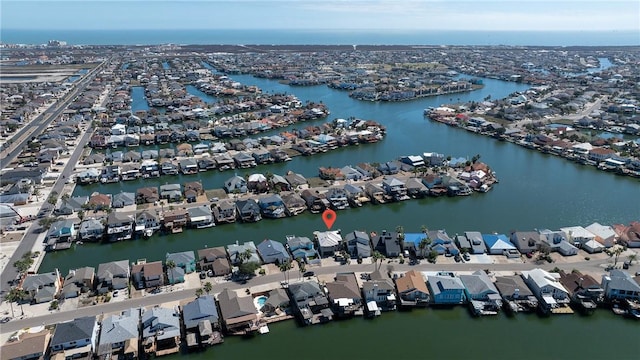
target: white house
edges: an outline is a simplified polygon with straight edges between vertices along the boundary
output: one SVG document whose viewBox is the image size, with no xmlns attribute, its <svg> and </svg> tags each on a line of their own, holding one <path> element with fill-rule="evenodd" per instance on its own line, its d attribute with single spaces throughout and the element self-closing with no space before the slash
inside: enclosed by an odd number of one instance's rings
<svg viewBox="0 0 640 360">
<path fill-rule="evenodd" d="M 126 133 L 126 126 L 123 124 L 116 124 L 111 127 L 111 135 L 125 135 Z"/>
<path fill-rule="evenodd" d="M 588 241 L 595 240 L 595 235 L 581 226 L 573 226 L 569 227 L 564 227 L 559 230 L 563 231 L 567 235 L 566 238 L 569 242 L 576 246 L 580 246 L 588 242 Z"/>
<path fill-rule="evenodd" d="M 328 231 L 322 232 L 318 231 L 314 232 L 314 235 L 318 244 L 318 250 L 321 256 L 321 257 L 330 256 L 339 251 L 342 247 L 344 241 L 341 235 L 339 229 L 335 231 Z"/>
<path fill-rule="evenodd" d="M 555 307 L 556 303 L 569 303 L 569 297 L 568 290 L 559 282 L 560 275 L 556 273 L 550 273 L 541 269 L 537 268 L 530 271 L 522 271 L 522 278 L 542 304 L 549 308 Z"/>
<path fill-rule="evenodd" d="M 609 248 L 613 246 L 617 241 L 617 234 L 611 226 L 606 225 L 602 225 L 596 222 L 584 228 L 588 231 L 592 233 L 596 236 L 595 240 L 605 246 L 603 247 Z"/>
</svg>

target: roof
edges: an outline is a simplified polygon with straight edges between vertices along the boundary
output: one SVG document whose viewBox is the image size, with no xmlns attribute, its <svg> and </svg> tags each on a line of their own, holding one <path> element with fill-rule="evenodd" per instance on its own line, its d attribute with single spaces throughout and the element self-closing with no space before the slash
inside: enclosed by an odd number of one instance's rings
<svg viewBox="0 0 640 360">
<path fill-rule="evenodd" d="M 111 278 L 115 275 L 123 275 L 128 277 L 129 273 L 129 260 L 119 260 L 121 261 L 116 261 L 105 263 L 99 264 L 97 274 L 98 278 L 103 279 L 107 278 Z"/>
<path fill-rule="evenodd" d="M 97 325 L 96 320 L 96 316 L 88 316 L 75 319 L 71 321 L 57 324 L 51 342 L 50 346 L 53 347 L 74 341 L 90 339 L 94 336 L 93 331 Z"/>
<path fill-rule="evenodd" d="M 337 231 L 328 231 L 322 232 L 318 231 L 314 232 L 318 241 L 320 247 L 332 247 L 339 246 L 343 240 L 340 232 L 336 230 Z"/>
<path fill-rule="evenodd" d="M 550 273 L 542 269 L 537 268 L 530 271 L 522 271 L 522 275 L 525 280 L 529 278 L 529 281 L 540 289 L 550 286 L 558 290 L 568 294 L 567 290 L 559 281 L 560 274 Z"/>
<path fill-rule="evenodd" d="M 506 276 L 502 277 L 496 277 L 495 287 L 496 286 L 502 296 L 510 296 L 517 292 L 521 296 L 533 296 L 533 294 L 529 288 L 524 282 L 520 276 Z"/>
<path fill-rule="evenodd" d="M 640 292 L 640 285 L 635 282 L 632 276 L 628 273 L 624 271 L 618 270 L 612 270 L 608 276 L 610 279 L 607 285 L 607 290 L 610 289 L 624 290 L 629 291 Z"/>
<path fill-rule="evenodd" d="M 132 339 L 137 339 L 139 335 L 139 331 L 138 329 L 140 318 L 140 313 L 139 309 L 128 309 L 117 315 L 106 316 L 102 322 L 100 337 L 100 340 L 97 352 L 99 355 L 111 353 L 112 348 L 112 344 L 123 342 Z"/>
<path fill-rule="evenodd" d="M 328 290 L 330 298 L 334 300 L 341 298 L 354 299 L 358 299 L 362 300 L 359 287 L 354 273 L 343 273 L 336 275 L 335 281 L 326 283 L 325 286 Z"/>
<path fill-rule="evenodd" d="M 498 290 L 489 277 L 484 271 L 477 271 L 470 275 L 460 275 L 460 279 L 463 284 L 467 290 L 469 294 L 498 294 Z"/>
<path fill-rule="evenodd" d="M 141 317 L 143 336 L 145 338 L 155 335 L 157 336 L 159 340 L 173 337 L 180 336 L 180 319 L 179 314 L 173 309 L 161 307 L 154 307 L 145 311 L 144 311 Z M 158 333 L 162 329 L 162 334 Z"/>
<path fill-rule="evenodd" d="M 225 288 L 218 296 L 218 300 L 220 308 L 220 311 L 224 320 L 228 322 L 230 319 L 242 317 L 249 315 L 257 315 L 257 310 L 253 304 L 252 298 L 247 296 L 243 297 L 238 297 L 236 293 L 232 290 Z"/>
<path fill-rule="evenodd" d="M 28 275 L 24 280 L 22 284 L 22 288 L 27 291 L 32 290 L 36 290 L 42 287 L 42 286 L 46 286 L 52 284 L 56 282 L 58 276 L 56 272 L 52 272 L 50 273 L 36 274 L 32 275 Z"/>
<path fill-rule="evenodd" d="M 430 286 L 432 293 L 434 297 L 444 291 L 449 290 L 464 290 L 465 286 L 459 278 L 455 276 L 441 275 L 432 275 L 434 276 L 429 276 L 427 280 Z"/>
<path fill-rule="evenodd" d="M 208 320 L 213 323 L 217 323 L 219 318 L 218 315 L 218 310 L 213 296 L 209 295 L 204 295 L 188 303 L 183 306 L 183 315 L 185 326 L 188 329 L 196 327 L 201 320 Z"/>
<path fill-rule="evenodd" d="M 409 271 L 403 276 L 396 279 L 396 286 L 399 292 L 403 293 L 412 291 L 416 290 L 420 291 L 424 293 L 429 293 L 423 276 L 421 273 L 414 270 Z"/>
<path fill-rule="evenodd" d="M 163 269 L 163 265 L 161 261 L 156 261 L 154 262 L 150 262 L 142 264 L 138 264 L 132 265 L 131 270 L 131 274 L 142 272 L 145 277 L 157 276 L 161 276 L 164 274 Z"/>
<path fill-rule="evenodd" d="M 193 251 L 182 251 L 184 252 L 171 253 L 167 253 L 166 256 L 166 261 L 173 261 L 177 265 L 184 264 L 188 264 L 194 262 L 195 262 L 195 255 Z"/>
<path fill-rule="evenodd" d="M 304 281 L 304 282 L 289 284 L 289 291 L 295 301 L 301 301 L 319 296 L 324 296 L 324 294 L 320 288 L 319 284 L 315 281 Z"/>
<path fill-rule="evenodd" d="M 260 255 L 265 263 L 272 263 L 277 261 L 281 262 L 291 259 L 286 249 L 282 243 L 270 239 L 266 239 L 257 245 L 257 250 Z"/>
<path fill-rule="evenodd" d="M 12 342 L 8 342 L 1 347 L 0 350 L 3 359 L 19 359 L 24 358 L 28 355 L 37 354 L 45 354 L 47 349 L 51 335 L 49 331 L 46 329 L 36 333 L 25 333 L 21 335 L 18 341 Z"/>
<path fill-rule="evenodd" d="M 603 225 L 600 224 L 596 222 L 595 222 L 584 229 L 603 239 L 614 238 L 616 235 L 616 233 L 611 226 Z"/>
<path fill-rule="evenodd" d="M 482 234 L 482 237 L 488 249 L 498 250 L 502 249 L 503 250 L 516 249 L 514 245 L 510 242 L 506 235 L 502 234 Z"/>
</svg>

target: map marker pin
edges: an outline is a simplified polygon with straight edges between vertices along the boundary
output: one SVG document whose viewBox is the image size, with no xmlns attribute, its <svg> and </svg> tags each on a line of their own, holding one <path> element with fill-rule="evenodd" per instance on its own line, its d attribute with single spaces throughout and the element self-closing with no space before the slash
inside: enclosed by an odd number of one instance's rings
<svg viewBox="0 0 640 360">
<path fill-rule="evenodd" d="M 322 217 L 323 220 L 328 229 L 332 229 L 331 228 L 334 223 L 336 219 L 336 212 L 330 209 L 328 209 L 323 212 Z"/>
</svg>

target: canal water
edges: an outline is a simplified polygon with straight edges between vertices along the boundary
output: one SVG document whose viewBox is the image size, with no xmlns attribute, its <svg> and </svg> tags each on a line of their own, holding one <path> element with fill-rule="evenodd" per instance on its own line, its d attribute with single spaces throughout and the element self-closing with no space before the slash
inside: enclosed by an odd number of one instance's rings
<svg viewBox="0 0 640 360">
<path fill-rule="evenodd" d="M 281 175 L 290 170 L 316 177 L 318 166 L 341 166 L 365 161 L 376 162 L 393 159 L 399 156 L 434 151 L 457 157 L 471 157 L 477 154 L 497 172 L 500 182 L 490 193 L 454 198 L 431 198 L 379 206 L 368 206 L 339 212 L 334 228 L 345 231 L 394 229 L 400 224 L 408 231 L 419 231 L 422 224 L 431 229 L 444 229 L 451 235 L 469 230 L 504 232 L 589 224 L 595 221 L 607 224 L 640 220 L 640 185 L 637 180 L 616 176 L 550 156 L 430 121 L 423 116 L 423 109 L 445 103 L 471 100 L 480 101 L 488 95 L 497 100 L 528 87 L 522 84 L 484 79 L 485 88 L 477 91 L 399 103 L 372 103 L 353 100 L 347 94 L 324 86 L 290 87 L 271 80 L 255 78 L 248 75 L 233 75 L 233 79 L 249 85 L 257 85 L 265 91 L 293 93 L 303 101 L 323 101 L 332 112 L 329 119 L 355 117 L 379 121 L 387 127 L 388 137 L 379 143 L 343 149 L 311 157 L 298 157 L 288 163 L 256 168 L 252 172 L 270 171 Z M 567 359 L 571 358 L 604 359 L 614 354 L 620 359 L 634 359 L 640 350 L 637 340 L 638 324 L 615 317 L 608 311 L 600 311 L 588 319 L 577 315 L 540 318 L 534 315 L 503 316 L 471 319 L 464 307 L 450 310 L 427 310 L 385 313 L 376 320 L 355 319 L 300 329 L 291 321 L 270 325 L 271 333 L 251 338 L 228 337 L 223 345 L 189 356 L 194 359 L 290 356 L 294 354 L 303 359 L 346 358 L 428 358 Z M 294 218 L 267 220 L 252 224 L 231 224 L 174 235 L 155 236 L 147 240 L 136 240 L 107 245 L 86 244 L 64 251 L 47 254 L 39 271 L 43 272 L 58 268 L 65 275 L 69 269 L 115 260 L 130 259 L 163 260 L 167 252 L 190 250 L 251 240 L 258 242 L 265 238 L 283 241 L 287 234 L 311 236 L 313 231 L 325 228 L 320 216 L 306 213 Z M 78 186 L 74 195 L 85 195 L 95 191 L 111 193 L 134 191 L 137 187 L 200 179 L 206 188 L 220 187 L 234 173 L 213 171 L 195 175 L 102 185 Z M 134 103 L 134 107 L 144 108 L 146 104 Z"/>
</svg>

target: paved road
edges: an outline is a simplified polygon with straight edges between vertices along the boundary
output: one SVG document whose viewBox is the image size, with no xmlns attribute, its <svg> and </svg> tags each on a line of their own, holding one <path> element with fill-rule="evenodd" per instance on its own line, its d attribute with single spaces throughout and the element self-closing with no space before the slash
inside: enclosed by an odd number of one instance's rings
<svg viewBox="0 0 640 360">
<path fill-rule="evenodd" d="M 48 325 L 66 321 L 83 316 L 96 316 L 102 314 L 122 311 L 130 308 L 143 307 L 169 302 L 187 299 L 195 297 L 195 289 L 188 289 L 179 291 L 167 292 L 134 299 L 128 299 L 123 301 L 106 303 L 67 311 L 60 311 L 29 318 L 14 320 L 2 325 L 0 332 L 5 333 L 13 332 L 23 328 L 42 325 Z M 575 269 L 583 271 L 603 271 L 601 265 L 608 263 L 610 259 L 584 261 L 572 263 L 539 265 L 531 263 L 485 264 L 422 264 L 413 266 L 406 264 L 395 263 L 391 264 L 383 263 L 381 268 L 386 270 L 386 265 L 393 265 L 393 271 L 407 271 L 413 269 L 423 271 L 472 271 L 488 269 L 492 271 L 517 271 L 530 270 L 534 268 L 543 268 L 547 270 L 556 267 L 568 271 Z M 217 294 L 225 288 L 234 289 L 240 289 L 269 284 L 278 284 L 285 279 L 283 273 L 254 277 L 243 285 L 232 282 L 213 285 L 212 293 Z M 375 268 L 376 264 L 355 264 L 349 265 L 328 266 L 308 269 L 314 271 L 316 275 L 334 274 L 340 272 L 372 272 Z M 300 275 L 296 270 L 290 270 L 289 277 L 291 282 L 296 281 Z"/>
<path fill-rule="evenodd" d="M 24 149 L 31 137 L 40 135 L 51 123 L 55 119 L 69 106 L 71 102 L 75 100 L 78 94 L 82 92 L 87 86 L 103 68 L 107 61 L 105 61 L 93 69 L 82 78 L 63 98 L 29 123 L 12 136 L 12 139 L 16 139 L 20 141 L 12 144 L 12 150 L 4 153 L 4 157 L 0 158 L 0 163 L 5 166 L 15 159 Z M 26 132 L 30 132 L 30 136 L 22 137 Z M 35 131 L 32 129 L 36 127 Z"/>
<path fill-rule="evenodd" d="M 16 279 L 18 273 L 13 265 L 16 261 L 20 260 L 25 253 L 32 250 L 37 239 L 39 231 L 43 228 L 35 220 L 27 231 L 7 265 L 0 276 L 0 281 L 3 290 L 6 290 L 8 282 Z M 93 130 L 90 127 L 81 138 L 65 167 L 61 172 L 51 191 L 55 191 L 59 194 L 61 194 L 66 181 L 73 172 L 73 170 L 82 154 L 84 147 L 89 141 Z M 53 210 L 54 206 L 45 201 L 40 210 L 50 214 Z M 56 114 L 61 113 L 69 104 L 73 98 L 69 98 L 65 103 L 65 105 L 56 110 Z M 96 71 L 89 74 L 92 79 L 102 66 L 95 68 Z M 55 115 L 52 118 L 59 116 Z M 88 81 L 90 79 L 84 78 Z"/>
</svg>

